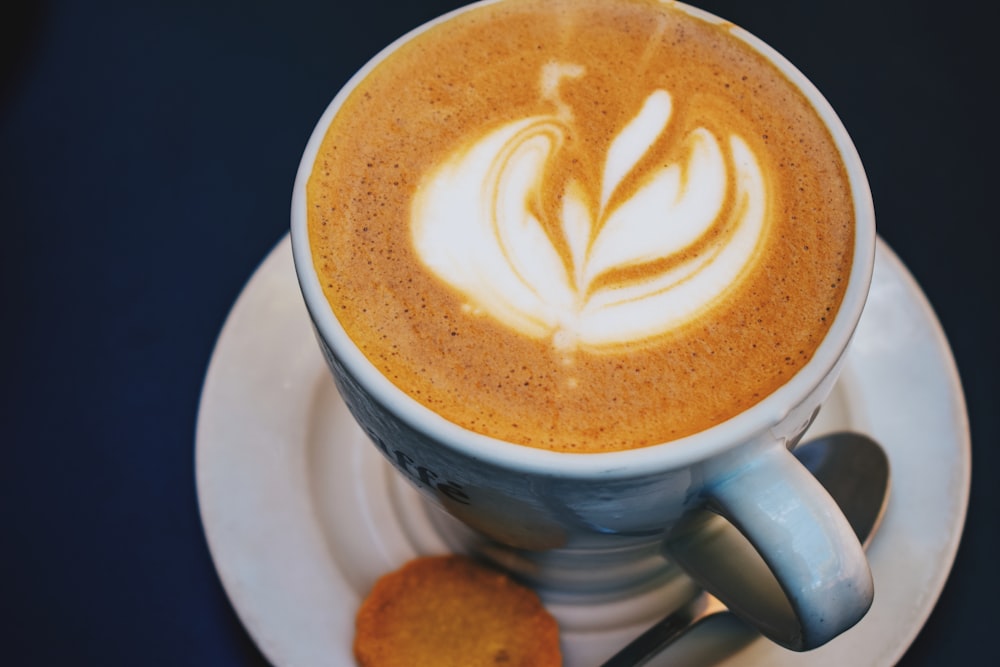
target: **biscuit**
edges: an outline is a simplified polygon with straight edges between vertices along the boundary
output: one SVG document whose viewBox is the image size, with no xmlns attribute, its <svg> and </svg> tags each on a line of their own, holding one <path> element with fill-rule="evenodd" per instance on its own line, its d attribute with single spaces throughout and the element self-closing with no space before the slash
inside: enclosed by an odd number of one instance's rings
<svg viewBox="0 0 1000 667">
<path fill-rule="evenodd" d="M 515 582 L 506 575 L 480 564 L 467 556 L 422 556 L 379 578 L 357 613 L 354 652 L 360 667 L 559 667 L 562 663 L 557 622 L 544 607 L 535 592 Z"/>
</svg>

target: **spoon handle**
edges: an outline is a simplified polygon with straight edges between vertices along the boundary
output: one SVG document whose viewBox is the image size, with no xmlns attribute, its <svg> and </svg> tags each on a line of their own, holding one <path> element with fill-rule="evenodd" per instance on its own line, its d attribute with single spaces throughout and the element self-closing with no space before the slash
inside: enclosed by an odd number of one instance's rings
<svg viewBox="0 0 1000 667">
<path fill-rule="evenodd" d="M 727 607 L 715 597 L 703 591 L 676 611 L 659 621 L 605 662 L 601 667 L 639 667 L 647 662 L 664 648 L 709 617 L 728 612 Z"/>
</svg>

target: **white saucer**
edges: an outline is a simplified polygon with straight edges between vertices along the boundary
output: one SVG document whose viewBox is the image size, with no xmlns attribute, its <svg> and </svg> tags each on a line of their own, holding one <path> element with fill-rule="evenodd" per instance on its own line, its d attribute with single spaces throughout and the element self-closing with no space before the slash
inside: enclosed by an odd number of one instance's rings
<svg viewBox="0 0 1000 667">
<path fill-rule="evenodd" d="M 443 552 L 455 547 L 435 528 L 440 522 L 367 443 L 337 395 L 317 347 L 294 274 L 287 236 L 259 267 L 234 306 L 218 340 L 203 388 L 196 434 L 197 488 L 202 519 L 216 568 L 238 615 L 266 657 L 278 667 L 350 666 L 355 609 L 375 578 L 418 554 Z M 811 432 L 847 429 L 867 432 L 886 447 L 892 466 L 892 493 L 886 517 L 868 552 L 877 588 L 873 608 L 858 626 L 821 648 L 806 654 L 792 653 L 748 633 L 736 621 L 716 620 L 694 631 L 658 657 L 652 665 L 744 665 L 838 667 L 847 664 L 894 666 L 922 627 L 939 596 L 957 550 L 968 501 L 971 458 L 966 410 L 957 373 L 945 336 L 917 284 L 889 248 L 880 241 L 871 296 L 838 385 Z M 653 621 L 656 614 L 677 604 L 691 585 L 678 576 L 652 597 L 611 602 L 592 608 L 550 602 L 563 630 L 565 667 L 596 666 Z"/>
</svg>

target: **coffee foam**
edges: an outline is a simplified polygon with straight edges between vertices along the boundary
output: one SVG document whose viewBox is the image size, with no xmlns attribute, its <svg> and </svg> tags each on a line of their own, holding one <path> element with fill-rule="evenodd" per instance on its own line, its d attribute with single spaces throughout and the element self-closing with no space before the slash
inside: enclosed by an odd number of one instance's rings
<svg viewBox="0 0 1000 667">
<path fill-rule="evenodd" d="M 426 177 L 416 192 L 411 218 L 414 247 L 426 266 L 465 297 L 469 309 L 488 315 L 526 336 L 551 339 L 559 349 L 617 347 L 647 339 L 688 323 L 738 283 L 739 275 L 746 273 L 765 230 L 766 195 L 763 175 L 752 150 L 736 134 L 728 138 L 732 176 L 720 140 L 701 127 L 681 138 L 689 147 L 685 164 L 669 163 L 640 176 L 637 187 L 612 201 L 625 179 L 665 132 L 673 109 L 669 92 L 655 89 L 646 99 L 638 113 L 612 140 L 604 165 L 599 204 L 571 174 L 566 181 L 560 222 L 546 225 L 535 216 L 553 158 L 573 131 L 572 108 L 558 100 L 558 82 L 562 76 L 584 77 L 582 66 L 547 62 L 541 74 L 540 99 L 555 99 L 559 113 L 516 120 L 492 131 L 455 151 Z M 595 288 L 596 279 L 617 269 L 641 266 L 682 253 L 697 246 L 681 264 Z M 568 253 L 560 254 L 545 229 L 561 230 Z M 707 243 L 698 243 L 714 231 L 716 238 Z"/>
<path fill-rule="evenodd" d="M 668 5 L 640 0 L 524 1 L 482 6 L 436 26 L 407 43 L 372 72 L 348 98 L 330 127 L 308 185 L 310 243 L 326 294 L 337 317 L 372 363 L 413 398 L 466 428 L 514 442 L 564 451 L 622 449 L 671 440 L 718 423 L 764 398 L 805 364 L 822 338 L 843 295 L 853 242 L 853 212 L 847 176 L 828 132 L 805 99 L 774 67 L 729 34 L 726 26 L 709 25 Z"/>
</svg>

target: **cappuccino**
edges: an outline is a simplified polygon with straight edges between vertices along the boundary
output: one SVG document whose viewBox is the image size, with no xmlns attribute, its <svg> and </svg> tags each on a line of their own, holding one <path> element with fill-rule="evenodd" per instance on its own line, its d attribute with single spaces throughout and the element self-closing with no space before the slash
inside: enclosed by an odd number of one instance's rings
<svg viewBox="0 0 1000 667">
<path fill-rule="evenodd" d="M 309 240 L 316 269 L 332 311 L 364 354 L 393 383 L 423 405 L 467 429 L 514 443 L 558 451 L 597 452 L 636 448 L 675 440 L 711 427 L 751 407 L 790 379 L 810 358 L 829 328 L 844 294 L 854 244 L 854 209 L 848 177 L 829 130 L 804 95 L 776 66 L 733 33 L 733 26 L 703 19 L 676 5 L 655 0 L 503 0 L 466 9 L 414 35 L 375 65 L 348 95 L 330 123 L 307 184 Z"/>
</svg>

